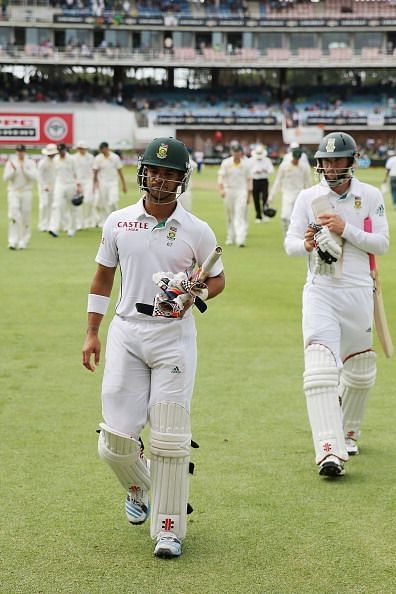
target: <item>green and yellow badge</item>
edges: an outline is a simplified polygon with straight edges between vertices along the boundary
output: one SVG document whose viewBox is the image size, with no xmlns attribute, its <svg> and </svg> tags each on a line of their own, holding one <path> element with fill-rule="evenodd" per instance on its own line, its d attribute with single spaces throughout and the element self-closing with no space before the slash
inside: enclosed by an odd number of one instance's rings
<svg viewBox="0 0 396 594">
<path fill-rule="evenodd" d="M 164 159 L 167 157 L 168 151 L 168 144 L 161 143 L 156 154 L 156 156 L 160 159 Z"/>
<path fill-rule="evenodd" d="M 335 138 L 329 138 L 326 145 L 326 152 L 329 153 L 333 153 L 335 150 Z"/>
<path fill-rule="evenodd" d="M 355 196 L 354 199 L 354 208 L 356 209 L 360 209 L 362 205 L 361 198 L 362 197 Z"/>
</svg>

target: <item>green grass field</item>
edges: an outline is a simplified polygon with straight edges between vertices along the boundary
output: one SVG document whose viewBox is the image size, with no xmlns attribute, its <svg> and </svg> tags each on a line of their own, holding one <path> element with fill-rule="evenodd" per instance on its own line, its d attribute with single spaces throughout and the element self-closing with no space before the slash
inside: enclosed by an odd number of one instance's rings
<svg viewBox="0 0 396 594">
<path fill-rule="evenodd" d="M 202 446 L 191 455 L 197 469 L 191 480 L 190 501 L 196 511 L 191 515 L 182 558 L 170 561 L 154 558 L 148 526 L 132 527 L 124 520 L 122 488 L 96 455 L 96 430 L 100 417 L 100 387 L 102 366 L 92 375 L 81 366 L 81 351 L 86 325 L 86 297 L 95 266 L 94 259 L 100 237 L 100 230 L 81 231 L 73 238 L 63 236 L 56 240 L 36 230 L 36 209 L 32 241 L 27 251 L 8 251 L 6 192 L 2 183 L 0 209 L 1 308 L 0 382 L 1 460 L 0 594 L 395 594 L 395 488 L 396 460 L 394 442 L 396 365 L 378 350 L 378 378 L 365 419 L 360 455 L 348 463 L 346 477 L 335 482 L 319 478 L 313 460 L 313 449 L 302 387 L 303 355 L 300 328 L 300 298 L 305 275 L 305 259 L 289 258 L 283 253 L 280 220 L 276 218 L 266 225 L 251 225 L 246 249 L 225 247 L 226 290 L 203 315 L 196 314 L 199 333 L 199 367 L 192 411 L 193 437 Z M 225 238 L 224 212 L 215 185 L 217 169 L 206 168 L 194 181 L 194 212 L 211 223 L 221 244 Z M 396 319 L 396 265 L 394 245 L 379 261 L 389 322 L 394 330 Z M 357 176 L 378 186 L 384 175 L 383 170 L 364 170 Z M 128 201 L 136 201 L 135 170 L 127 168 Z M 396 230 L 396 212 L 387 208 L 392 236 Z M 103 340 L 111 315 L 106 316 L 102 330 Z"/>
</svg>

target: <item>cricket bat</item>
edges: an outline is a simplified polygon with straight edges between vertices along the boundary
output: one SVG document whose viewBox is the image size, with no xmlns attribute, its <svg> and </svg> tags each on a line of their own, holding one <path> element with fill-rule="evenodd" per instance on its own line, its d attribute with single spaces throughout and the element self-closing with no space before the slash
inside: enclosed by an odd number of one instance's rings
<svg viewBox="0 0 396 594">
<path fill-rule="evenodd" d="M 208 277 L 212 268 L 213 268 L 214 264 L 218 261 L 221 256 L 223 251 L 221 246 L 216 246 L 216 248 L 212 251 L 199 269 L 196 274 L 193 275 L 196 280 L 200 282 L 204 282 Z"/>
<path fill-rule="evenodd" d="M 373 279 L 374 287 L 374 321 L 377 334 L 384 353 L 388 358 L 392 357 L 394 349 L 392 340 L 387 322 L 383 299 L 378 269 L 376 263 L 376 259 L 374 255 L 369 253 L 370 272 Z M 372 221 L 368 216 L 364 221 L 364 231 L 372 233 Z"/>
</svg>

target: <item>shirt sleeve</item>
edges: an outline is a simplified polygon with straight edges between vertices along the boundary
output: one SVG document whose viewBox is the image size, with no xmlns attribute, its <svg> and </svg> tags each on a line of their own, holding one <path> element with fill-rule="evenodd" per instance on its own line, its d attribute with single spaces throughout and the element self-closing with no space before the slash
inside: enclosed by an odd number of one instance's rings
<svg viewBox="0 0 396 594">
<path fill-rule="evenodd" d="M 358 248 L 368 253 L 379 255 L 385 254 L 389 247 L 389 232 L 387 220 L 385 215 L 385 211 L 383 199 L 381 192 L 373 187 L 372 189 L 374 193 L 372 202 L 368 216 L 369 216 L 372 222 L 372 232 L 369 233 L 349 223 L 346 223 L 342 237 Z"/>
<path fill-rule="evenodd" d="M 197 263 L 200 268 L 207 258 L 214 250 L 218 244 L 215 235 L 213 231 L 209 226 L 210 225 L 205 224 L 198 247 L 197 248 L 195 256 Z M 221 257 L 214 265 L 210 272 L 209 276 L 212 277 L 218 276 L 223 270 L 223 265 Z"/>
<path fill-rule="evenodd" d="M 307 256 L 308 254 L 304 245 L 304 241 L 305 231 L 309 223 L 309 214 L 306 205 L 306 201 L 304 198 L 304 192 L 300 192 L 295 203 L 292 213 L 290 223 L 284 242 L 284 249 L 289 256 Z"/>
<path fill-rule="evenodd" d="M 119 261 L 118 256 L 118 252 L 114 233 L 113 218 L 110 214 L 103 227 L 101 242 L 95 260 L 99 264 L 112 268 L 115 268 L 118 264 Z"/>
</svg>

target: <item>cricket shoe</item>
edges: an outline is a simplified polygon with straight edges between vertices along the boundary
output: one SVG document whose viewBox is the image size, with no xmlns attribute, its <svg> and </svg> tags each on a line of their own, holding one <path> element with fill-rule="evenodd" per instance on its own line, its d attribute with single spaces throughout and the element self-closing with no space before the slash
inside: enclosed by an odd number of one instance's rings
<svg viewBox="0 0 396 594">
<path fill-rule="evenodd" d="M 354 439 L 350 438 L 346 438 L 345 441 L 345 445 L 349 456 L 359 455 L 359 449 L 357 443 Z"/>
<path fill-rule="evenodd" d="M 175 534 L 171 532 L 160 532 L 157 536 L 157 540 L 156 545 L 154 551 L 154 555 L 161 558 L 172 558 L 180 556 L 182 552 L 181 541 L 177 538 Z"/>
<path fill-rule="evenodd" d="M 126 516 L 129 522 L 134 525 L 142 525 L 147 519 L 150 512 L 150 505 L 147 491 L 144 490 L 134 485 L 129 491 L 126 497 L 125 504 L 125 510 Z"/>
<path fill-rule="evenodd" d="M 323 476 L 334 477 L 342 476 L 345 474 L 344 465 L 342 461 L 338 457 L 333 455 L 329 455 L 322 461 L 319 467 L 319 475 Z"/>
</svg>

